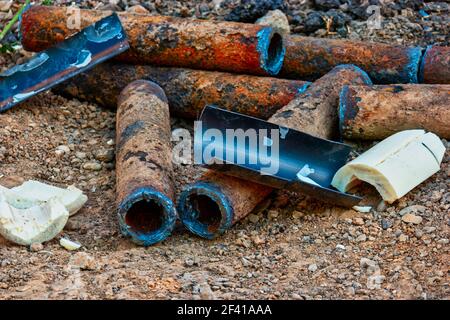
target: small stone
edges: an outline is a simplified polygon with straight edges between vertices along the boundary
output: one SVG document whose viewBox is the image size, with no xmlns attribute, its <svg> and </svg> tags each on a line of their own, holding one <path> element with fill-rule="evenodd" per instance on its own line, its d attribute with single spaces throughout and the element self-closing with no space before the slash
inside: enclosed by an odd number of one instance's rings
<svg viewBox="0 0 450 320">
<path fill-rule="evenodd" d="M 386 219 L 382 219 L 381 222 L 381 226 L 383 230 L 386 230 L 392 227 L 393 223 L 392 225 L 392 222 Z"/>
<path fill-rule="evenodd" d="M 309 13 L 305 21 L 305 30 L 307 33 L 311 33 L 315 31 L 326 27 L 326 25 L 323 16 L 318 12 L 314 11 L 310 13 Z M 326 30 L 324 30 L 325 32 L 326 34 Z"/>
<path fill-rule="evenodd" d="M 286 16 L 282 11 L 277 9 L 278 10 L 268 11 L 266 15 L 258 19 L 255 23 L 261 25 L 270 26 L 274 28 L 276 30 L 283 35 L 287 35 L 290 34 L 290 29 L 289 22 Z"/>
<path fill-rule="evenodd" d="M 310 266 L 309 264 L 308 270 L 311 272 L 315 272 L 318 268 L 316 264 L 311 264 Z"/>
<path fill-rule="evenodd" d="M 355 238 L 356 242 L 364 242 L 368 239 L 367 238 L 365 234 L 363 234 L 359 235 L 356 239 Z"/>
<path fill-rule="evenodd" d="M 378 265 L 379 264 L 375 261 L 364 257 L 360 259 L 360 267 L 363 268 L 367 268 L 371 267 L 372 268 L 376 268 Z"/>
<path fill-rule="evenodd" d="M 427 226 L 423 228 L 423 231 L 426 233 L 431 233 L 435 231 L 436 229 L 436 227 L 428 226 Z"/>
<path fill-rule="evenodd" d="M 106 144 L 109 146 L 111 146 L 115 145 L 115 143 L 113 139 L 109 139 L 111 140 L 108 140 Z"/>
<path fill-rule="evenodd" d="M 68 153 L 70 152 L 70 148 L 68 146 L 64 145 L 61 145 L 56 148 L 57 152 L 58 150 L 63 152 L 64 153 Z"/>
<path fill-rule="evenodd" d="M 277 210 L 270 210 L 268 213 L 268 218 L 270 219 L 274 219 L 278 217 L 279 213 Z"/>
<path fill-rule="evenodd" d="M 34 252 L 38 252 L 42 250 L 43 250 L 44 246 L 40 243 L 32 243 L 30 246 L 30 251 Z"/>
<path fill-rule="evenodd" d="M 146 8 L 141 5 L 136 5 L 129 7 L 127 10 L 128 12 L 136 14 L 149 14 L 149 12 Z"/>
<path fill-rule="evenodd" d="M 387 206 L 385 201 L 383 199 L 377 206 L 376 211 L 379 212 L 384 212 L 386 210 Z"/>
<path fill-rule="evenodd" d="M 94 155 L 96 160 L 107 163 L 113 161 L 115 154 L 113 150 L 107 149 L 101 149 L 97 151 L 96 151 Z"/>
<path fill-rule="evenodd" d="M 75 157 L 82 160 L 86 158 L 86 153 L 82 152 L 76 152 L 75 155 Z"/>
<path fill-rule="evenodd" d="M 194 259 L 191 257 L 189 257 L 185 259 L 185 266 L 190 267 L 194 266 Z"/>
<path fill-rule="evenodd" d="M 423 218 L 419 216 L 409 213 L 406 214 L 402 216 L 402 221 L 407 223 L 416 224 L 420 224 L 422 222 Z"/>
<path fill-rule="evenodd" d="M 332 9 L 336 9 L 340 7 L 341 3 L 339 0 L 314 0 L 314 2 L 317 8 L 320 9 L 327 10 Z"/>
<path fill-rule="evenodd" d="M 253 243 L 256 245 L 260 245 L 265 243 L 265 240 L 258 236 L 256 236 L 252 238 Z"/>
<path fill-rule="evenodd" d="M 102 169 L 102 165 L 100 163 L 94 162 L 88 162 L 83 165 L 83 169 L 87 170 L 98 171 Z"/>
<path fill-rule="evenodd" d="M 72 257 L 71 261 L 71 265 L 77 267 L 78 267 L 83 270 L 95 270 L 97 266 L 96 261 L 92 256 L 85 252 L 78 252 Z"/>
<path fill-rule="evenodd" d="M 352 221 L 353 224 L 356 225 L 360 225 L 358 226 L 364 225 L 364 220 L 362 218 L 358 217 L 356 219 L 355 217 Z"/>
<path fill-rule="evenodd" d="M 345 249 L 346 251 L 346 247 L 344 245 L 338 244 L 336 245 L 336 249 L 344 251 Z"/>
<path fill-rule="evenodd" d="M 257 223 L 258 222 L 260 218 L 259 216 L 254 214 L 250 214 L 248 217 L 249 221 L 253 223 Z"/>
<path fill-rule="evenodd" d="M 399 236 L 399 240 L 400 242 L 404 242 L 408 241 L 409 237 L 407 235 L 403 234 L 402 234 Z"/>
<path fill-rule="evenodd" d="M 426 208 L 425 206 L 419 205 L 413 205 L 404 208 L 398 213 L 402 216 L 404 216 L 405 214 L 412 213 L 421 213 L 425 212 Z"/>
<path fill-rule="evenodd" d="M 420 230 L 416 230 L 415 233 L 416 238 L 420 239 L 423 235 L 423 232 Z"/>
<path fill-rule="evenodd" d="M 298 219 L 303 217 L 304 216 L 306 215 L 303 212 L 295 210 L 295 211 L 292 212 L 292 216 L 294 219 Z"/>
</svg>

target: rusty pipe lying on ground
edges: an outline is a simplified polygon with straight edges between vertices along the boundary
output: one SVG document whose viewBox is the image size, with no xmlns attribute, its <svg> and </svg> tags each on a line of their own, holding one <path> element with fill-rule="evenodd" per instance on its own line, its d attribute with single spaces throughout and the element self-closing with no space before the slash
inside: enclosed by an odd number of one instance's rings
<svg viewBox="0 0 450 320">
<path fill-rule="evenodd" d="M 55 89 L 57 93 L 100 104 L 104 106 L 116 106 L 117 97 L 121 90 L 129 83 L 135 80 L 142 79 L 150 80 L 162 87 L 168 99 L 171 114 L 192 119 L 197 119 L 205 105 L 219 105 L 223 108 L 259 118 L 266 119 L 288 103 L 299 93 L 303 92 L 310 83 L 302 81 L 263 77 L 217 72 L 175 68 L 161 68 L 149 66 L 137 66 L 133 65 L 105 63 L 98 66 L 92 70 L 67 81 L 62 85 Z"/>
<path fill-rule="evenodd" d="M 409 129 L 424 129 L 432 132 L 443 138 L 450 139 L 450 85 L 421 85 L 408 84 L 404 85 L 349 86 L 342 88 L 340 100 L 340 127 L 343 137 L 349 139 L 381 140 L 397 132 Z"/>
<path fill-rule="evenodd" d="M 375 83 L 389 84 L 390 83 L 417 83 L 419 67 L 422 54 L 422 49 L 419 47 L 409 47 L 398 45 L 347 40 L 327 39 L 290 35 L 285 38 L 286 53 L 283 66 L 280 75 L 282 77 L 314 81 L 328 72 L 334 67 L 341 64 L 353 64 L 361 68 L 367 72 Z"/>
<path fill-rule="evenodd" d="M 150 64 L 158 66 L 186 67 L 195 69 L 225 71 L 230 72 L 263 75 L 276 75 L 282 67 L 285 51 L 282 36 L 270 27 L 243 23 L 185 19 L 162 16 L 154 16 L 121 12 L 118 15 L 129 39 L 130 49 L 118 57 L 120 61 L 138 64 Z M 80 10 L 80 26 L 74 26 L 67 23 L 77 15 L 72 9 L 63 7 L 43 6 L 33 6 L 23 14 L 20 29 L 24 49 L 31 51 L 41 51 L 73 34 L 85 26 L 97 21 L 110 13 L 109 11 L 87 10 Z"/>
<path fill-rule="evenodd" d="M 425 51 L 423 57 L 419 74 L 419 80 L 421 83 L 436 84 L 450 84 L 450 47 L 438 46 L 428 46 Z"/>
<path fill-rule="evenodd" d="M 177 214 L 173 203 L 174 191 L 172 179 L 171 144 L 171 133 L 168 103 L 164 91 L 156 84 L 142 79 L 129 84 L 121 93 L 118 102 L 116 129 L 116 192 L 117 210 L 119 225 L 122 233 L 140 245 L 148 246 L 163 240 L 168 237 L 175 225 Z"/>
<path fill-rule="evenodd" d="M 205 238 L 214 238 L 222 234 L 235 223 L 250 213 L 258 203 L 262 201 L 273 189 L 253 182 L 211 171 L 207 171 L 198 181 L 187 186 L 180 195 L 178 199 L 178 212 L 183 223 L 191 232 Z M 315 82 L 304 92 L 286 106 L 279 110 L 269 121 L 279 125 L 301 131 L 324 138 L 337 127 L 338 120 L 337 111 L 340 91 L 344 85 L 355 84 L 371 84 L 370 78 L 363 70 L 351 65 L 337 66 L 330 72 Z M 319 116 L 321 112 L 325 112 L 327 116 Z M 331 114 L 335 115 L 335 119 L 329 119 Z M 301 118 L 309 118 L 308 122 Z M 308 109 L 317 109 L 314 112 Z M 305 123 L 311 123 L 304 127 Z"/>
</svg>

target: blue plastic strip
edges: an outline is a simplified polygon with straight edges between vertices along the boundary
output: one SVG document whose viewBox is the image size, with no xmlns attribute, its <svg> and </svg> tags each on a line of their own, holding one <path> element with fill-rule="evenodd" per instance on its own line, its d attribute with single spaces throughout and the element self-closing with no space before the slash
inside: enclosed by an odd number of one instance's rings
<svg viewBox="0 0 450 320">
<path fill-rule="evenodd" d="M 119 19 L 115 13 L 82 30 L 78 33 L 53 47 L 38 53 L 25 63 L 14 67 L 0 74 L 0 112 L 8 109 L 19 103 L 68 79 L 88 69 L 123 52 L 129 48 L 127 38 Z"/>
</svg>

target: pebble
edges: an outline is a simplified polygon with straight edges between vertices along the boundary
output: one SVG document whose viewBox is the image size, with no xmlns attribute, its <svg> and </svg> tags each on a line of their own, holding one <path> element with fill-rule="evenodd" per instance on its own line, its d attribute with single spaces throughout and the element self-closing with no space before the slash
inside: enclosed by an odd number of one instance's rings
<svg viewBox="0 0 450 320">
<path fill-rule="evenodd" d="M 44 246 L 43 247 L 42 243 L 32 243 L 30 246 L 30 251 L 34 252 L 38 252 L 42 250 L 43 250 Z"/>
<path fill-rule="evenodd" d="M 383 230 L 386 230 L 392 227 L 393 223 L 392 225 L 392 222 L 387 219 L 382 219 L 381 222 L 381 226 Z"/>
<path fill-rule="evenodd" d="M 364 257 L 360 259 L 360 267 L 362 268 L 366 268 L 370 267 L 374 268 L 378 266 L 378 263 L 375 261 Z"/>
<path fill-rule="evenodd" d="M 420 224 L 422 222 L 423 218 L 419 216 L 409 213 L 406 214 L 402 216 L 402 221 L 406 222 L 407 223 L 416 224 Z"/>
<path fill-rule="evenodd" d="M 352 222 L 355 225 L 360 225 L 358 226 L 364 225 L 364 220 L 362 218 L 358 217 L 357 217 L 353 219 Z"/>
<path fill-rule="evenodd" d="M 138 14 L 149 14 L 149 11 L 141 5 L 136 5 L 129 7 L 127 10 L 128 12 Z"/>
<path fill-rule="evenodd" d="M 356 242 L 365 242 L 367 240 L 367 236 L 364 234 L 359 235 L 356 239 L 355 238 Z"/>
<path fill-rule="evenodd" d="M 277 210 L 270 210 L 268 213 L 268 218 L 270 219 L 274 219 L 278 217 L 279 213 Z"/>
<path fill-rule="evenodd" d="M 82 160 L 86 158 L 87 154 L 86 156 L 86 153 L 82 152 L 79 152 L 79 151 L 75 153 L 75 157 Z"/>
<path fill-rule="evenodd" d="M 318 268 L 316 264 L 311 264 L 308 266 L 308 270 L 311 272 L 315 272 Z"/>
<path fill-rule="evenodd" d="M 72 257 L 71 261 L 71 265 L 75 267 L 78 267 L 83 270 L 95 270 L 97 266 L 96 260 L 90 255 L 88 253 L 84 252 L 78 252 Z"/>
<path fill-rule="evenodd" d="M 384 212 L 386 210 L 387 206 L 386 202 L 383 199 L 377 206 L 376 211 L 379 212 Z"/>
<path fill-rule="evenodd" d="M 257 223 L 258 222 L 260 218 L 259 216 L 254 214 L 250 214 L 248 217 L 249 221 L 253 223 Z"/>
<path fill-rule="evenodd" d="M 343 251 L 347 249 L 346 248 L 345 246 L 341 244 L 337 244 L 336 247 L 336 249 L 343 250 Z"/>
<path fill-rule="evenodd" d="M 295 210 L 295 211 L 292 212 L 292 216 L 294 219 L 298 219 L 306 215 L 303 212 Z"/>
<path fill-rule="evenodd" d="M 403 234 L 402 234 L 399 236 L 399 240 L 400 242 L 404 242 L 408 241 L 409 237 L 407 235 Z"/>
<path fill-rule="evenodd" d="M 94 156 L 96 160 L 107 163 L 113 161 L 115 154 L 113 150 L 109 149 L 101 149 L 97 151 L 96 151 Z"/>
<path fill-rule="evenodd" d="M 98 171 L 102 169 L 102 165 L 100 163 L 94 162 L 88 162 L 83 165 L 83 169 L 87 170 Z"/>
<path fill-rule="evenodd" d="M 415 213 L 419 212 L 421 213 L 425 212 L 426 208 L 425 206 L 421 205 L 414 205 L 406 207 L 401 210 L 400 210 L 399 214 L 402 216 L 409 213 Z"/>
</svg>

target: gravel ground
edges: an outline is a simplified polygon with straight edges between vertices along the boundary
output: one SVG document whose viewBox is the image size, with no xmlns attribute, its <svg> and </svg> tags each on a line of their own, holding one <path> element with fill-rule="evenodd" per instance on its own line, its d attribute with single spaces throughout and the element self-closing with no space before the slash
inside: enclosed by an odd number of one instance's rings
<svg viewBox="0 0 450 320">
<path fill-rule="evenodd" d="M 0 184 L 11 187 L 31 178 L 62 186 L 74 184 L 86 192 L 89 200 L 83 209 L 69 221 L 61 235 L 80 242 L 84 246 L 77 252 L 69 252 L 61 248 L 57 238 L 34 249 L 17 246 L 0 238 L 0 299 L 124 299 L 128 298 L 151 299 L 251 299 L 332 299 L 446 299 L 450 298 L 449 281 L 449 260 L 450 194 L 449 190 L 450 164 L 449 142 L 444 141 L 447 151 L 440 171 L 393 205 L 385 205 L 373 189 L 366 186 L 358 191 L 364 196 L 364 203 L 375 208 L 369 213 L 327 206 L 308 198 L 283 192 L 274 193 L 251 214 L 220 239 L 209 241 L 192 236 L 179 225 L 168 240 L 148 248 L 137 247 L 119 234 L 115 213 L 114 129 L 115 113 L 96 105 L 63 98 L 48 91 L 0 115 Z M 430 16 L 423 19 L 418 10 L 424 8 L 420 1 L 383 1 L 381 12 L 383 16 L 383 30 L 368 31 L 364 6 L 345 6 L 344 1 L 293 1 L 281 6 L 288 16 L 293 32 L 325 37 L 342 37 L 421 45 L 436 43 L 448 45 L 448 7 L 446 3 L 427 3 L 424 9 Z M 161 1 L 141 2 L 151 13 L 215 19 L 233 16 L 230 9 L 238 1 Z M 202 169 L 188 165 L 176 167 L 177 190 L 197 178 Z M 308 16 L 320 15 L 335 16 L 337 11 L 345 13 L 347 22 L 316 29 Z M 24 60 L 30 53 L 19 51 L 0 55 L 0 70 Z M 82 1 L 79 6 L 126 9 L 125 3 L 105 4 L 95 1 Z M 407 213 L 424 218 L 419 224 L 404 221 Z M 181 119 L 173 119 L 173 128 L 191 126 Z M 10 15 L 7 7 L 0 17 L 0 27 Z M 62 154 L 55 150 L 63 144 L 71 150 Z M 12 34 L 6 39 L 12 42 L 17 35 Z M 128 1 L 129 6 L 142 1 Z M 360 150 L 367 146 L 356 145 Z"/>
</svg>

